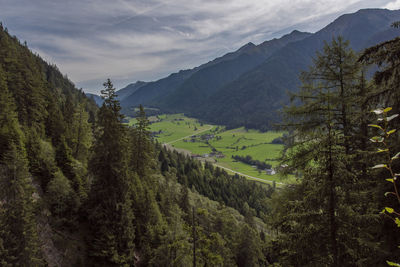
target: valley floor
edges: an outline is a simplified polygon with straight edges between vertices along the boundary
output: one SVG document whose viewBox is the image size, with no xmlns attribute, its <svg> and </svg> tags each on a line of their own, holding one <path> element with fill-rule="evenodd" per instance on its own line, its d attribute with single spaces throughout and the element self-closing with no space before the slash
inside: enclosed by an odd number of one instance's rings
<svg viewBox="0 0 400 267">
<path fill-rule="evenodd" d="M 283 144 L 273 144 L 272 141 L 277 138 L 282 137 L 283 132 L 278 132 L 272 131 L 263 133 L 255 130 L 249 130 L 242 128 L 227 130 L 222 126 L 201 123 L 195 119 L 186 117 L 182 114 L 163 114 L 165 115 L 154 116 L 149 118 L 151 122 L 150 129 L 157 140 L 167 146 L 187 155 L 202 161 L 208 161 L 219 167 L 224 169 L 233 174 L 238 174 L 252 180 L 269 183 L 276 182 L 277 185 L 282 185 L 290 182 L 294 182 L 294 177 L 291 177 L 283 179 L 278 172 L 279 166 L 279 158 L 283 149 Z M 253 165 L 247 164 L 234 159 L 233 156 L 239 156 L 243 157 L 250 156 L 252 160 L 256 160 L 272 166 L 269 168 L 260 169 Z M 134 123 L 135 119 L 130 119 L 130 124 Z"/>
</svg>

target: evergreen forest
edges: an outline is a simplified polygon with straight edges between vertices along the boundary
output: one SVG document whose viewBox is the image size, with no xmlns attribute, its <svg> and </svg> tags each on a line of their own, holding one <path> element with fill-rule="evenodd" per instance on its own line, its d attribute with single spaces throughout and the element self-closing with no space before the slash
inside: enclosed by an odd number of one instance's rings
<svg viewBox="0 0 400 267">
<path fill-rule="evenodd" d="M 400 123 L 400 37 L 356 53 L 350 48 L 349 42 L 340 37 L 333 38 L 316 54 L 310 67 L 301 73 L 302 88 L 291 94 L 291 104 L 285 107 L 278 127 L 288 133 L 284 138 L 285 149 L 282 158 L 283 172 L 297 175 L 297 183 L 279 187 L 255 182 L 170 150 L 153 140 L 149 127 L 149 121 L 141 105 L 136 115 L 136 124 L 132 127 L 126 126 L 113 82 L 108 78 L 102 86 L 103 104 L 99 107 L 53 65 L 47 63 L 1 25 L 0 30 L 0 266 L 238 266 L 242 267 L 271 266 L 400 266 L 400 199 L 397 178 L 400 174 L 400 146 L 398 130 Z"/>
</svg>

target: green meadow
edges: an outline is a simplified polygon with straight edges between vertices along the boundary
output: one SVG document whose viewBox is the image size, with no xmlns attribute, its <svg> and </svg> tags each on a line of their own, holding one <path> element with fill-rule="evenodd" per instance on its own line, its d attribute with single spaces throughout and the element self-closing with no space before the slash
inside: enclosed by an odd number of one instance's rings
<svg viewBox="0 0 400 267">
<path fill-rule="evenodd" d="M 215 126 L 207 124 L 203 124 L 199 122 L 195 119 L 186 117 L 182 114 L 165 114 L 161 115 L 148 117 L 151 123 L 150 128 L 151 132 L 160 132 L 156 134 L 156 139 L 161 143 L 166 143 L 173 142 L 182 138 L 188 136 L 206 131 L 213 128 Z M 133 118 L 129 118 L 129 125 L 133 125 L 137 120 Z"/>
<path fill-rule="evenodd" d="M 149 118 L 152 123 L 150 126 L 151 131 L 155 133 L 155 138 L 161 143 L 165 143 L 179 149 L 183 149 L 193 154 L 200 155 L 205 159 L 218 165 L 240 173 L 268 181 L 287 182 L 294 180 L 293 177 L 283 181 L 279 174 L 272 175 L 268 175 L 265 171 L 261 171 L 245 163 L 237 161 L 232 158 L 233 155 L 245 156 L 250 155 L 252 159 L 267 163 L 275 167 L 279 166 L 279 159 L 284 146 L 280 144 L 270 144 L 274 139 L 282 136 L 284 132 L 278 132 L 272 131 L 263 133 L 255 130 L 248 130 L 241 128 L 226 130 L 221 126 L 206 124 L 201 123 L 195 119 L 186 117 L 182 114 L 165 114 Z M 222 157 L 218 157 L 214 156 L 205 158 L 205 154 L 211 154 L 212 152 L 225 155 Z M 200 137 L 205 134 L 209 135 L 208 140 Z M 135 120 L 131 119 L 129 124 L 133 124 Z"/>
</svg>

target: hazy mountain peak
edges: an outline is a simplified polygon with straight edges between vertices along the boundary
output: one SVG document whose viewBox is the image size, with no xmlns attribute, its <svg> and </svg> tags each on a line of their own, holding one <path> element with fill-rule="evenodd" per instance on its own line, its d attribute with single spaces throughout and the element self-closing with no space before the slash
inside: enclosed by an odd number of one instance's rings
<svg viewBox="0 0 400 267">
<path fill-rule="evenodd" d="M 379 42 L 393 38 L 399 30 L 390 28 L 392 22 L 400 19 L 400 11 L 393 11 L 381 9 L 364 9 L 354 13 L 340 16 L 331 23 L 316 33 L 311 33 L 294 30 L 278 38 L 266 41 L 258 45 L 250 42 L 233 52 L 226 54 L 207 63 L 193 69 L 180 72 L 155 82 L 149 83 L 121 102 L 122 106 L 126 108 L 140 104 L 154 106 L 170 112 L 183 112 L 213 122 L 233 126 L 264 127 L 273 121 L 277 119 L 276 112 L 287 99 L 284 91 L 294 91 L 298 88 L 299 82 L 298 76 L 301 71 L 307 69 L 316 51 L 322 49 L 325 41 L 330 42 L 332 38 L 340 35 L 349 40 L 352 48 L 358 51 Z"/>
<path fill-rule="evenodd" d="M 146 84 L 146 82 L 142 81 L 139 80 L 134 83 L 132 83 L 121 89 L 116 92 L 117 96 L 118 94 L 118 99 L 121 100 L 132 94 L 138 90 L 140 88 Z"/>
<path fill-rule="evenodd" d="M 248 43 L 237 50 L 239 52 L 244 52 L 250 49 L 254 49 L 256 46 L 254 43 L 250 42 Z"/>
</svg>

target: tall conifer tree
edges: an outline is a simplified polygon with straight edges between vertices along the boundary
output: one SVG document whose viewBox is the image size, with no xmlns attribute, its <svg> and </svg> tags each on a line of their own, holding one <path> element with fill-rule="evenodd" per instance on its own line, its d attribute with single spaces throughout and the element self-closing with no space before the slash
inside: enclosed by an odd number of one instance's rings
<svg viewBox="0 0 400 267">
<path fill-rule="evenodd" d="M 348 48 L 348 43 L 340 37 L 325 45 L 322 53 L 318 53 L 309 71 L 302 74 L 303 86 L 299 94 L 292 97 L 298 101 L 285 110 L 286 124 L 284 128 L 292 133 L 292 140 L 291 147 L 286 155 L 286 159 L 290 166 L 302 173 L 302 185 L 296 187 L 307 196 L 296 202 L 288 211 L 288 219 L 296 223 L 284 230 L 293 235 L 300 242 L 305 244 L 317 236 L 325 242 L 313 251 L 313 255 L 298 250 L 292 255 L 288 255 L 289 262 L 300 261 L 298 253 L 302 254 L 301 260 L 302 264 L 318 264 L 336 266 L 355 261 L 359 257 L 358 253 L 363 249 L 358 246 L 354 246 L 358 231 L 357 228 L 348 227 L 352 220 L 348 206 L 353 203 L 349 193 L 352 189 L 358 171 L 353 168 L 350 163 L 358 149 L 351 140 L 351 136 L 357 127 L 351 122 L 357 111 L 354 106 L 361 69 L 352 50 Z"/>
<path fill-rule="evenodd" d="M 139 177 L 144 177 L 149 167 L 151 160 L 152 147 L 151 140 L 151 133 L 149 129 L 149 121 L 145 113 L 144 109 L 142 105 L 140 105 L 139 110 L 136 115 L 137 122 L 132 130 L 131 134 L 132 138 L 131 142 L 132 148 L 132 164 L 134 171 L 138 173 Z"/>
<path fill-rule="evenodd" d="M 8 90 L 1 67 L 0 68 L 0 138 L 1 142 L 0 157 L 0 225 L 2 228 L 0 231 L 0 241 L 1 245 L 0 250 L 1 264 L 7 266 L 39 266 L 43 264 L 40 253 L 35 214 L 35 199 L 33 198 L 34 190 L 31 178 L 28 171 L 28 165 L 24 143 L 24 137 L 19 125 L 15 108 L 14 101 Z"/>
<path fill-rule="evenodd" d="M 91 172 L 94 176 L 94 180 L 91 192 L 91 210 L 89 215 L 93 230 L 93 240 L 91 243 L 91 251 L 96 263 L 115 266 L 126 265 L 134 265 L 134 234 L 132 204 L 132 181 L 130 181 L 130 173 L 128 169 L 127 133 L 125 127 L 122 122 L 123 117 L 120 113 L 121 108 L 119 102 L 116 98 L 115 89 L 109 79 L 103 84 L 105 88 L 102 92 L 104 102 L 99 111 L 98 118 L 99 134 L 96 142 L 94 146 L 94 155 L 90 163 L 90 168 Z"/>
</svg>

